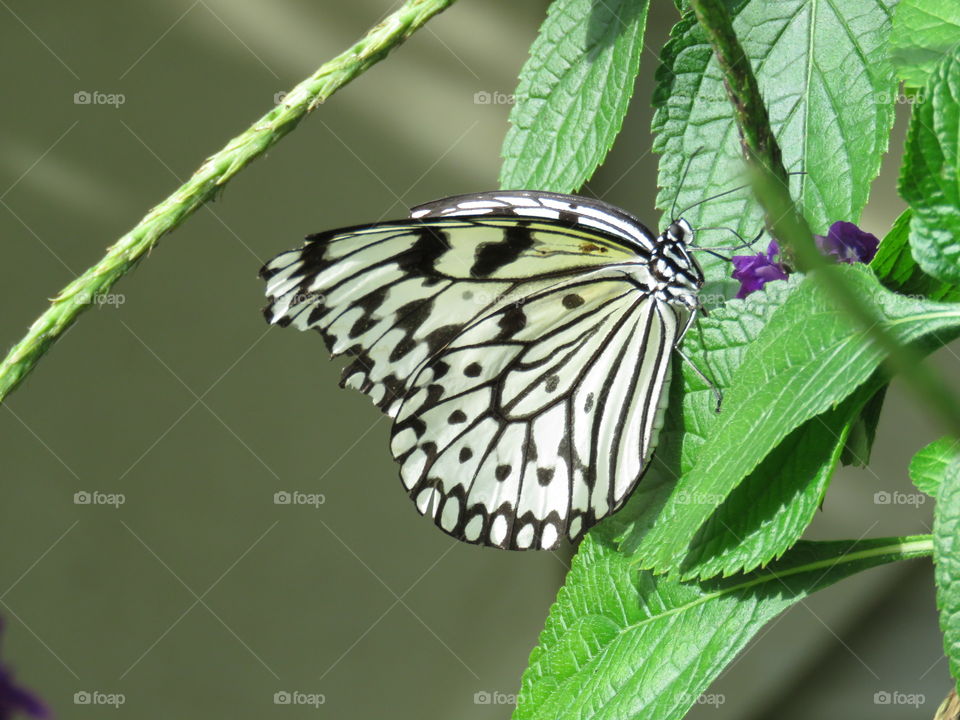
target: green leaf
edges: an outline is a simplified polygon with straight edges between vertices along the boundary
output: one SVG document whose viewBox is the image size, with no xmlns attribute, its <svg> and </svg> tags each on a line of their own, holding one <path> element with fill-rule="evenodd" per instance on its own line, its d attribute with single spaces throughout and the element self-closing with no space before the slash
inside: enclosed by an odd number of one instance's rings
<svg viewBox="0 0 960 720">
<path fill-rule="evenodd" d="M 868 198 L 871 181 L 877 176 L 893 122 L 893 71 L 884 56 L 894 0 L 847 0 L 828 3 L 817 0 L 742 0 L 730 3 L 734 28 L 751 62 L 769 111 L 771 126 L 783 151 L 784 166 L 791 171 L 805 170 L 808 174 L 791 178 L 792 191 L 814 231 L 823 233 L 834 220 L 857 221 Z M 654 149 L 660 153 L 658 206 L 671 216 L 674 200 L 679 210 L 744 183 L 742 153 L 733 115 L 717 63 L 701 27 L 689 16 L 676 25 L 664 50 L 654 100 Z M 695 228 L 727 226 L 751 238 L 763 227 L 762 213 L 747 189 L 701 204 L 683 213 Z M 707 275 L 716 280 L 729 269 L 714 260 L 705 262 Z M 717 245 L 722 232 L 714 230 L 702 244 Z M 726 280 L 725 286 L 730 293 L 736 284 Z"/>
<path fill-rule="evenodd" d="M 843 401 L 874 374 L 885 355 L 862 331 L 854 328 L 846 315 L 821 288 L 816 278 L 806 278 L 760 333 L 734 377 L 722 416 L 701 450 L 695 466 L 680 479 L 657 520 L 638 548 L 643 566 L 664 572 L 682 567 L 691 542 L 718 505 L 797 427 Z M 907 344 L 941 330 L 960 328 L 960 306 L 913 300 L 885 290 L 865 267 L 850 265 L 834 268 L 869 305 L 877 319 L 897 341 Z M 705 501 L 695 504 L 683 502 L 685 495 L 696 494 Z"/>
<path fill-rule="evenodd" d="M 783 442 L 713 514 L 699 534 L 683 568 L 686 576 L 704 577 L 752 569 L 782 555 L 802 534 L 819 507 L 850 426 L 865 398 L 859 395 L 841 407 L 808 421 Z M 683 382 L 674 381 L 666 422 L 652 465 L 626 507 L 614 517 L 625 526 L 620 548 L 633 559 L 642 540 L 680 475 L 689 471 L 717 421 L 712 391 L 690 367 L 682 364 Z M 685 341 L 684 352 L 703 368 L 719 388 L 725 391 L 749 348 L 771 317 L 802 280 L 796 275 L 789 282 L 774 282 L 743 300 L 733 300 L 701 320 Z M 697 493 L 687 495 L 686 502 L 698 501 Z"/>
<path fill-rule="evenodd" d="M 863 408 L 859 416 L 851 425 L 840 460 L 844 466 L 866 467 L 868 465 L 886 393 L 886 385 L 883 385 L 880 389 L 874 392 Z"/>
<path fill-rule="evenodd" d="M 521 74 L 510 119 L 511 126 L 503 143 L 500 183 L 504 189 L 540 189 L 567 193 L 579 188 L 592 174 L 608 152 L 622 125 L 639 67 L 649 0 L 554 0 Z"/>
<path fill-rule="evenodd" d="M 917 264 L 910 251 L 909 236 L 912 211 L 908 209 L 901 214 L 881 242 L 877 253 L 870 265 L 884 286 L 901 294 L 952 302 L 960 301 L 960 286 L 942 282 L 925 273 Z"/>
<path fill-rule="evenodd" d="M 626 720 L 630 718 L 680 719 L 693 704 L 710 702 L 711 696 L 702 694 L 713 680 L 770 619 L 806 596 L 855 573 L 896 560 L 930 555 L 931 543 L 928 537 L 876 539 L 858 542 L 802 542 L 769 568 L 744 576 L 701 583 L 682 583 L 673 578 L 638 570 L 599 532 L 584 539 L 564 587 L 559 593 L 523 678 L 514 720 Z"/>
<path fill-rule="evenodd" d="M 900 193 L 913 210 L 910 226 L 910 243 L 913 257 L 925 272 L 944 282 L 952 284 L 960 283 L 960 177 L 958 173 L 960 120 L 960 48 L 939 63 L 924 90 L 924 100 L 914 108 L 909 128 L 899 186 Z"/>
<path fill-rule="evenodd" d="M 653 523 L 679 476 L 689 470 L 717 419 L 715 396 L 710 387 L 688 363 L 675 362 L 664 424 L 650 467 L 624 507 L 600 526 L 613 525 L 623 526 L 621 550 L 628 555 L 635 553 L 640 541 Z M 720 392 L 726 390 L 748 347 L 775 311 L 798 285 L 798 278 L 785 282 L 774 282 L 743 300 L 735 299 L 699 318 L 684 340 L 683 351 L 710 379 Z"/>
<path fill-rule="evenodd" d="M 727 576 L 766 565 L 770 560 L 781 556 L 796 542 L 813 519 L 824 498 L 830 480 L 837 466 L 852 424 L 865 400 L 872 393 L 872 389 L 856 393 L 838 407 L 813 418 L 789 434 L 716 508 L 696 534 L 680 566 L 682 579 L 709 578 L 718 575 Z M 685 502 L 710 501 L 710 495 L 690 495 Z"/>
<path fill-rule="evenodd" d="M 960 680 L 960 457 L 955 456 L 947 467 L 937 494 L 937 502 L 935 507 L 933 535 L 934 545 L 935 576 L 940 625 L 944 635 L 944 646 L 954 680 Z"/>
<path fill-rule="evenodd" d="M 941 58 L 952 51 L 960 41 L 960 6 L 952 0 L 900 0 L 896 9 L 891 36 L 890 56 L 899 76 L 909 88 L 922 88 Z"/>
<path fill-rule="evenodd" d="M 936 497 L 940 486 L 949 466 L 960 457 L 960 443 L 952 437 L 944 437 L 933 442 L 918 452 L 911 461 L 909 468 L 909 475 L 912 481 L 917 488 L 928 495 Z"/>
<path fill-rule="evenodd" d="M 733 299 L 710 311 L 710 316 L 700 316 L 696 324 L 685 337 L 683 351 L 720 391 L 727 392 L 738 369 L 752 344 L 765 326 L 801 283 L 801 276 L 793 276 L 787 281 L 770 282 L 761 292 L 752 293 L 745 299 Z M 655 457 L 655 463 L 662 468 L 666 465 L 675 476 L 687 472 L 692 467 L 701 448 L 718 420 L 715 396 L 709 384 L 687 363 L 677 363 L 676 368 L 682 375 L 682 383 L 671 383 L 671 401 L 668 406 L 667 417 Z"/>
</svg>

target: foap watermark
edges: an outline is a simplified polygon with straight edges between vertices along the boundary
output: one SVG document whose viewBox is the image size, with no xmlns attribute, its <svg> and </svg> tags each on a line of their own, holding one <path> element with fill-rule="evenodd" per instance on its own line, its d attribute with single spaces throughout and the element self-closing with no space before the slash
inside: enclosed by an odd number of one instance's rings
<svg viewBox="0 0 960 720">
<path fill-rule="evenodd" d="M 718 505 L 724 500 L 724 496 L 719 494 L 684 491 L 679 491 L 676 496 L 676 503 L 682 505 Z"/>
<path fill-rule="evenodd" d="M 474 93 L 473 100 L 474 104 L 481 105 L 513 105 L 515 102 L 515 96 L 510 93 L 506 93 L 499 91 L 488 91 L 482 90 Z"/>
<path fill-rule="evenodd" d="M 303 303 L 314 302 L 320 305 L 326 304 L 326 297 L 324 294 L 317 292 L 299 292 L 289 297 L 288 307 L 292 308 Z"/>
<path fill-rule="evenodd" d="M 321 493 L 307 493 L 299 491 L 279 491 L 274 494 L 273 499 L 274 505 L 303 506 L 310 506 L 316 509 L 325 503 L 325 495 Z"/>
<path fill-rule="evenodd" d="M 710 309 L 718 308 L 724 305 L 730 297 L 721 293 L 702 293 L 697 296 L 701 306 Z"/>
<path fill-rule="evenodd" d="M 916 507 L 925 504 L 927 497 L 924 493 L 910 493 L 898 491 L 879 491 L 874 494 L 873 500 L 875 505 L 906 505 Z"/>
<path fill-rule="evenodd" d="M 74 692 L 73 701 L 75 705 L 85 705 L 108 706 L 117 709 L 126 702 L 125 694 L 121 693 L 109 693 L 96 690 Z"/>
<path fill-rule="evenodd" d="M 483 690 L 475 692 L 473 698 L 474 705 L 516 706 L 520 697 L 516 694 L 506 693 L 498 691 L 490 691 Z"/>
<path fill-rule="evenodd" d="M 106 105 L 118 108 L 126 102 L 125 94 L 121 93 L 111 93 L 99 91 L 93 91 L 81 90 L 74 93 L 73 98 L 74 105 Z"/>
<path fill-rule="evenodd" d="M 926 703 L 926 698 L 924 694 L 920 693 L 906 693 L 899 691 L 889 691 L 883 690 L 875 693 L 873 697 L 873 701 L 875 705 L 909 706 L 916 708 Z"/>
<path fill-rule="evenodd" d="M 124 294 L 116 293 L 92 293 L 88 291 L 76 293 L 71 300 L 78 305 L 95 305 L 99 307 L 110 306 L 117 308 L 125 303 L 126 299 Z"/>
<path fill-rule="evenodd" d="M 74 505 L 106 506 L 110 506 L 116 509 L 125 504 L 126 500 L 125 495 L 121 493 L 107 493 L 99 491 L 78 491 L 74 493 L 73 499 Z"/>
<path fill-rule="evenodd" d="M 717 708 L 725 704 L 726 698 L 724 694 L 716 693 L 704 693 L 694 696 L 685 692 L 682 696 L 683 702 L 692 705 L 707 705 Z"/>
<path fill-rule="evenodd" d="M 902 88 L 895 93 L 878 93 L 875 97 L 877 104 L 882 105 L 886 105 L 891 103 L 904 105 L 905 104 L 910 105 L 921 104 L 926 100 L 922 92 L 910 93 L 904 92 Z"/>
<path fill-rule="evenodd" d="M 317 708 L 321 705 L 325 704 L 326 699 L 324 694 L 320 693 L 311 693 L 293 690 L 295 691 L 278 691 L 273 694 L 273 704 L 278 705 L 307 706 Z"/>
</svg>

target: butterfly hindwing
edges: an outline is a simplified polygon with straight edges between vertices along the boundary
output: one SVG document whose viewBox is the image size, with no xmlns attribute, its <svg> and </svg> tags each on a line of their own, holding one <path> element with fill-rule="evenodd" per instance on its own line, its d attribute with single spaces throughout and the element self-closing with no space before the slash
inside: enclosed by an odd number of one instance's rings
<svg viewBox="0 0 960 720">
<path fill-rule="evenodd" d="M 402 481 L 421 512 L 428 515 L 446 532 L 464 541 L 514 549 L 554 548 L 564 536 L 574 542 L 599 519 L 619 508 L 646 468 L 661 422 L 671 353 L 682 318 L 652 298 L 641 295 L 622 275 L 606 272 L 539 292 L 523 302 L 504 307 L 472 324 L 419 372 L 394 424 L 392 451 L 401 464 Z"/>
</svg>

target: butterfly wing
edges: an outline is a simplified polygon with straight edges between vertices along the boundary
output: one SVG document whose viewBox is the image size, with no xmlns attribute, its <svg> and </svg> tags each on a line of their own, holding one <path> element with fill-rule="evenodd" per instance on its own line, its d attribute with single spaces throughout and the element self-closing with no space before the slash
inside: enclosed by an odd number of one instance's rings
<svg viewBox="0 0 960 720">
<path fill-rule="evenodd" d="M 502 307 L 470 325 L 420 370 L 399 410 L 393 429 L 392 451 L 402 465 L 401 477 L 421 513 L 430 515 L 442 530 L 461 540 L 511 549 L 553 549 L 564 536 L 575 542 L 595 522 L 619 508 L 643 474 L 657 439 L 670 377 L 671 352 L 686 319 L 686 311 L 642 294 L 620 274 L 603 271 L 592 276 L 539 291 L 522 302 Z"/>
<path fill-rule="evenodd" d="M 366 392 L 383 411 L 394 417 L 416 369 L 454 338 L 468 323 L 511 301 L 568 278 L 611 264 L 637 264 L 638 256 L 616 240 L 578 228 L 555 225 L 535 219 L 490 218 L 481 220 L 451 218 L 409 222 L 400 221 L 325 233 L 310 237 L 302 248 L 277 255 L 260 272 L 267 281 L 268 304 L 264 312 L 270 323 L 319 331 L 333 357 L 346 354 L 354 359 L 343 371 L 341 384 Z"/>
<path fill-rule="evenodd" d="M 653 283 L 649 268 L 657 239 L 633 217 L 603 203 L 557 194 L 520 191 L 482 193 L 451 198 L 414 208 L 411 219 L 332 231 L 309 237 L 301 248 L 280 254 L 261 269 L 270 302 L 263 312 L 271 323 L 319 331 L 333 356 L 351 356 L 340 383 L 361 390 L 394 419 L 392 446 L 405 486 L 419 509 L 452 536 L 471 542 L 515 549 L 555 547 L 563 536 L 576 541 L 595 522 L 618 508 L 639 479 L 656 444 L 672 351 L 689 311 L 644 290 Z"/>
</svg>

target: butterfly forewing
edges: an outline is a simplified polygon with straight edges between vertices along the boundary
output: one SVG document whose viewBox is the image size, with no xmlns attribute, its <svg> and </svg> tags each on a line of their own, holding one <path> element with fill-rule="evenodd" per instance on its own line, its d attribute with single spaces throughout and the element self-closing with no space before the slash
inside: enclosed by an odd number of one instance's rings
<svg viewBox="0 0 960 720">
<path fill-rule="evenodd" d="M 420 512 L 430 516 L 446 533 L 470 542 L 514 549 L 553 548 L 563 537 L 576 541 L 593 523 L 620 507 L 647 466 L 661 421 L 672 351 L 694 307 L 700 269 L 676 265 L 676 247 L 663 254 L 664 237 L 656 238 L 635 219 L 611 206 L 572 196 L 524 191 L 515 193 L 493 192 L 450 198 L 415 208 L 410 219 L 312 235 L 302 248 L 279 255 L 262 269 L 270 302 L 264 313 L 270 322 L 320 331 L 331 354 L 352 356 L 340 383 L 363 391 L 395 419 L 391 448 L 401 467 L 402 480 Z M 663 274 L 668 265 L 683 283 Z"/>
<path fill-rule="evenodd" d="M 399 222 L 311 236 L 303 248 L 278 255 L 262 271 L 271 305 L 264 310 L 269 322 L 320 331 L 332 355 L 348 354 L 356 359 L 344 369 L 341 383 L 369 394 L 381 409 L 393 416 L 415 369 L 453 337 L 470 321 L 542 287 L 613 262 L 632 263 L 635 257 L 613 241 L 531 219 L 520 225 L 508 219 L 467 220 L 451 218 L 426 222 Z"/>
</svg>

